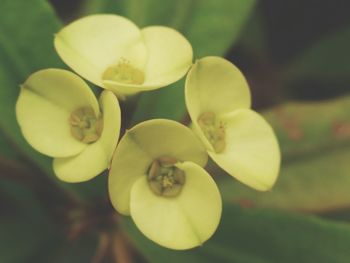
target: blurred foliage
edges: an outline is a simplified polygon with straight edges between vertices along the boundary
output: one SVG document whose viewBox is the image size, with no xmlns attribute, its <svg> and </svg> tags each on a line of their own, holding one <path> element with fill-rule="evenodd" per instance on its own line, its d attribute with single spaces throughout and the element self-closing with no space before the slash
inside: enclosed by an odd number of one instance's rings
<svg viewBox="0 0 350 263">
<path fill-rule="evenodd" d="M 346 55 L 344 57 L 344 52 L 350 45 L 350 27 L 346 28 L 334 33 L 318 42 L 304 51 L 299 55 L 295 57 L 286 70 L 283 77 L 285 82 L 290 87 L 296 87 L 294 90 L 290 91 L 295 97 L 299 97 L 303 96 L 312 97 L 314 93 L 319 92 L 324 96 L 325 91 L 321 91 L 331 89 L 334 93 L 338 93 L 344 89 L 348 89 L 348 85 L 350 78 L 350 64 Z M 311 89 L 305 91 L 306 86 L 311 83 L 314 83 Z"/>
<path fill-rule="evenodd" d="M 51 163 L 49 159 L 36 152 L 24 139 L 19 129 L 15 115 L 15 105 L 19 92 L 19 86 L 25 79 L 30 74 L 35 71 L 47 67 L 53 67 L 62 65 L 55 54 L 52 43 L 53 35 L 61 25 L 59 21 L 55 16 L 50 6 L 44 1 L 36 0 L 32 1 L 6 0 L 1 1 L 0 20 L 0 109 L 1 113 L 0 126 L 1 131 L 16 144 L 17 148 L 27 157 L 35 162 L 47 173 L 51 173 Z M 19 27 L 19 18 L 20 16 L 21 22 Z M 41 26 L 45 23 L 45 27 Z"/>
<path fill-rule="evenodd" d="M 142 251 L 150 262 L 159 263 L 164 262 L 173 263 L 178 262 L 205 263 L 214 262 L 227 263 L 231 262 L 248 263 L 293 263 L 297 262 L 304 263 L 316 262 L 323 263 L 347 262 L 350 255 L 348 244 L 350 240 L 350 227 L 346 224 L 337 224 L 318 219 L 314 217 L 280 213 L 275 211 L 246 209 L 224 203 L 223 219 L 216 234 L 203 246 L 190 251 L 173 251 L 162 248 L 149 242 L 135 227 L 129 219 L 125 224 L 135 245 Z"/>
<path fill-rule="evenodd" d="M 293 1 L 268 0 L 261 2 L 250 0 L 117 0 L 53 1 L 56 10 L 45 0 L 2 0 L 0 14 L 0 262 L 100 262 L 105 249 L 110 258 L 125 259 L 121 254 L 129 252 L 137 262 L 262 262 L 349 262 L 350 226 L 338 220 L 349 220 L 350 198 L 349 190 L 350 184 L 350 97 L 338 98 L 331 101 L 303 102 L 285 102 L 295 98 L 316 100 L 349 93 L 350 66 L 346 56 L 350 42 L 348 9 L 344 8 L 345 1 L 326 2 L 297 0 Z M 174 27 L 183 33 L 192 43 L 196 59 L 208 55 L 225 55 L 242 69 L 252 87 L 254 105 L 275 107 L 265 110 L 265 116 L 275 129 L 281 145 L 283 160 L 281 175 L 274 189 L 267 193 L 256 192 L 236 182 L 216 167 L 208 167 L 218 180 L 225 203 L 222 223 L 214 237 L 200 248 L 179 252 L 161 248 L 144 238 L 129 219 L 123 219 L 123 229 L 144 259 L 131 248 L 120 248 L 120 244 L 100 236 L 106 230 L 114 236 L 114 224 L 102 218 L 116 216 L 106 199 L 107 191 L 105 174 L 85 184 L 64 184 L 52 176 L 51 160 L 34 151 L 22 137 L 15 116 L 15 105 L 20 85 L 31 72 L 48 67 L 65 67 L 53 49 L 53 35 L 63 24 L 54 11 L 59 11 L 65 22 L 87 14 L 106 12 L 119 14 L 130 18 L 140 26 L 159 24 Z M 132 123 L 147 119 L 161 117 L 187 121 L 183 91 L 183 80 L 169 87 L 140 95 L 125 107 L 135 110 Z M 83 220 L 92 220 L 94 225 L 71 239 L 72 231 L 87 222 Z M 298 211 L 327 214 L 327 219 L 294 213 Z M 66 220 L 67 215 L 78 212 L 79 217 Z M 84 216 L 80 215 L 79 209 L 90 211 Z"/>
<path fill-rule="evenodd" d="M 1 196 L 1 206 L 0 227 L 1 234 L 0 237 L 0 262 L 23 262 L 44 244 L 46 240 L 48 240 L 56 236 L 52 236 L 52 226 L 50 226 L 50 222 L 36 202 L 31 192 L 25 188 L 2 180 L 0 184 Z M 17 252 L 21 250 L 21 254 Z"/>
<path fill-rule="evenodd" d="M 307 49 L 323 39 L 328 35 L 331 35 L 344 28 L 349 26 L 350 20 L 348 13 L 348 1 L 344 0 L 324 1 L 311 0 L 307 1 L 301 0 L 288 1 L 270 0 L 265 0 L 260 6 L 260 10 L 262 11 L 265 28 L 269 57 L 273 59 L 276 64 L 281 65 L 285 65 L 291 62 L 294 58 Z"/>
<path fill-rule="evenodd" d="M 1 201 L 0 229 L 1 233 L 0 238 L 0 262 L 54 262 L 88 262 L 95 253 L 96 237 L 86 237 L 80 240 L 68 240 L 64 227 L 57 224 L 58 220 L 51 217 L 48 212 L 35 195 L 25 187 L 1 179 L 0 183 Z"/>
<path fill-rule="evenodd" d="M 5 134 L 0 131 L 0 155 L 6 156 L 12 159 L 14 159 L 18 158 L 18 156 L 17 152 L 14 148 L 14 147 L 9 141 Z"/>
</svg>

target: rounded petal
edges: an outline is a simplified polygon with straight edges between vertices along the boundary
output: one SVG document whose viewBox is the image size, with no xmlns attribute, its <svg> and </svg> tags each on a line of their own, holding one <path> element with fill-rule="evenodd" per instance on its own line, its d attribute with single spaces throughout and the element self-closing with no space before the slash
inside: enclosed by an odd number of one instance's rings
<svg viewBox="0 0 350 263">
<path fill-rule="evenodd" d="M 200 245 L 211 237 L 215 231 L 220 221 L 222 207 L 220 194 L 214 181 L 210 175 L 201 167 L 191 162 L 186 162 L 177 164 L 179 169 L 183 170 L 186 175 L 186 181 L 181 192 L 178 196 L 171 198 L 160 197 L 154 194 L 149 187 L 146 177 L 141 178 L 133 185 L 131 193 L 131 215 L 136 225 L 143 234 L 160 245 L 173 249 L 189 249 Z"/>
<path fill-rule="evenodd" d="M 67 158 L 58 158 L 54 159 L 53 167 L 56 175 L 62 180 L 68 182 L 81 182 L 89 180 L 98 175 L 108 167 L 112 157 L 113 152 L 117 144 L 119 136 L 121 120 L 121 116 L 119 104 L 117 99 L 113 93 L 109 91 L 103 91 L 100 98 L 103 115 L 103 130 L 100 138 L 94 143 L 87 146 L 83 152 L 75 156 Z"/>
<path fill-rule="evenodd" d="M 160 26 L 150 26 L 141 30 L 146 47 L 148 51 L 148 59 L 145 68 L 145 81 L 142 85 L 124 84 L 111 81 L 104 81 L 104 85 L 109 89 L 118 94 L 128 95 L 132 95 L 141 91 L 151 90 L 167 86 L 175 82 L 183 77 L 191 66 L 193 57 L 193 53 L 191 45 L 184 36 L 172 28 Z"/>
<path fill-rule="evenodd" d="M 63 28 L 60 32 L 56 34 L 54 43 L 56 50 L 63 61 L 80 75 L 97 85 L 103 88 L 102 77 L 105 70 L 110 66 L 119 62 L 121 58 L 126 59 L 132 63 L 135 67 L 144 68 L 147 57 L 147 51 L 143 41 L 142 35 L 138 27 L 129 20 L 120 16 L 103 14 L 104 15 L 91 15 L 75 21 Z"/>
<path fill-rule="evenodd" d="M 142 29 L 142 34 L 149 53 L 145 70 L 146 80 L 145 85 L 154 84 L 162 85 L 163 86 L 168 85 L 178 80 L 184 76 L 192 64 L 193 54 L 191 45 L 186 38 L 177 31 L 169 27 L 157 26 L 151 26 Z"/>
<path fill-rule="evenodd" d="M 196 122 L 199 116 L 204 112 L 213 112 L 216 114 L 228 113 L 241 108 L 250 108 L 251 101 L 249 88 L 245 78 L 238 68 L 234 66 L 231 62 L 219 57 L 206 57 L 197 61 L 190 70 L 187 76 L 185 86 L 185 96 L 187 108 L 193 122 Z"/>
<path fill-rule="evenodd" d="M 143 122 L 137 125 L 125 133 L 118 146 L 114 154 L 109 175 L 109 192 L 112 204 L 118 212 L 127 215 L 130 213 L 130 192 L 132 186 L 138 178 L 145 176 L 153 160 L 163 156 L 169 156 L 174 157 L 181 161 L 191 161 L 199 165 L 204 166 L 207 161 L 207 154 L 204 148 L 193 132 L 185 126 L 177 122 L 163 119 L 156 119 Z"/>
<path fill-rule="evenodd" d="M 153 159 L 142 149 L 140 147 L 127 132 L 122 138 L 119 143 L 113 156 L 108 181 L 108 189 L 111 202 L 115 209 L 120 213 L 126 215 L 130 215 L 130 193 L 132 185 L 141 177 L 145 176 Z"/>
<path fill-rule="evenodd" d="M 226 131 L 226 146 L 224 151 L 218 154 L 214 152 L 209 151 L 210 157 L 223 169 L 238 180 L 251 187 L 262 191 L 269 190 L 275 182 L 279 173 L 280 161 L 280 152 L 277 140 L 271 126 L 258 114 L 252 110 L 242 109 L 222 117 L 221 120 L 225 123 Z"/>
<path fill-rule="evenodd" d="M 16 106 L 16 113 L 17 119 L 23 134 L 26 139 L 35 149 L 44 154 L 54 157 L 65 157 L 75 155 L 85 149 L 86 145 L 74 138 L 71 134 L 69 120 L 71 112 L 82 106 L 89 106 L 93 108 L 97 116 L 100 114 L 97 101 L 93 93 L 84 81 L 76 75 L 66 70 L 54 69 L 45 69 L 37 72 L 31 75 L 22 86 Z"/>
</svg>

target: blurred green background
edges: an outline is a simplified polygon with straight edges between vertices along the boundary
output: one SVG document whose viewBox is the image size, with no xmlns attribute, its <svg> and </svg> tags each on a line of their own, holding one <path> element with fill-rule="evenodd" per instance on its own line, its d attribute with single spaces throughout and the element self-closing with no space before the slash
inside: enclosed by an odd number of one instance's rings
<svg viewBox="0 0 350 263">
<path fill-rule="evenodd" d="M 0 263 L 25 262 L 80 262 L 156 263 L 195 262 L 281 263 L 310 262 L 326 263 L 350 262 L 350 53 L 350 21 L 348 1 L 284 0 L 83 0 L 76 1 L 63 0 L 0 0 Z M 16 122 L 14 107 L 21 83 L 34 71 L 50 67 L 65 68 L 53 48 L 53 35 L 66 23 L 83 16 L 96 13 L 114 13 L 128 17 L 140 26 L 159 24 L 172 27 L 180 31 L 191 41 L 197 59 L 210 54 L 227 57 L 243 71 L 252 89 L 254 109 L 261 111 L 275 129 L 280 142 L 283 160 L 281 173 L 276 185 L 270 192 L 260 193 L 241 185 L 211 163 L 208 168 L 219 184 L 224 201 L 222 221 L 214 237 L 200 248 L 179 252 L 161 248 L 142 236 L 129 219 L 118 216 L 109 203 L 106 189 L 106 173 L 87 183 L 69 184 L 58 181 L 53 174 L 50 159 L 41 155 L 31 148 L 22 137 Z M 183 80 L 169 87 L 143 94 L 122 105 L 124 128 L 146 119 L 160 117 L 183 121 L 189 120 L 184 105 Z"/>
</svg>

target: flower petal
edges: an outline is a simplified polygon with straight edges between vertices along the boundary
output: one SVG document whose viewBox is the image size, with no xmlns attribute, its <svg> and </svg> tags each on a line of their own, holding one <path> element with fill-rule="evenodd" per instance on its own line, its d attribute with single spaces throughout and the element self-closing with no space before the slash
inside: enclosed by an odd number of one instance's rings
<svg viewBox="0 0 350 263">
<path fill-rule="evenodd" d="M 144 235 L 160 245 L 173 249 L 188 249 L 200 245 L 211 237 L 215 231 L 220 221 L 222 207 L 220 194 L 214 181 L 208 173 L 201 167 L 191 162 L 187 162 L 176 165 L 182 170 L 186 173 L 186 181 L 179 195 L 172 198 L 160 197 L 154 194 L 149 187 L 146 177 L 141 178 L 133 185 L 131 193 L 131 215 L 136 225 Z"/>
<path fill-rule="evenodd" d="M 170 85 L 180 79 L 185 75 L 192 63 L 193 53 L 191 45 L 184 36 L 172 28 L 160 26 L 150 26 L 141 30 L 146 47 L 148 51 L 148 60 L 144 70 L 145 70 L 145 81 L 142 85 L 124 84 L 111 81 L 104 81 L 105 86 L 117 94 L 132 95 L 142 91 L 152 90 Z"/>
<path fill-rule="evenodd" d="M 251 110 L 244 109 L 236 111 L 221 118 L 226 127 L 226 147 L 224 151 L 218 154 L 214 152 L 209 151 L 209 155 L 221 168 L 240 181 L 258 190 L 264 191 L 270 189 L 276 181 L 279 172 L 280 162 L 280 152 L 277 140 L 271 126 L 258 114 Z"/>
<path fill-rule="evenodd" d="M 142 34 L 149 53 L 148 60 L 145 70 L 146 80 L 145 85 L 150 84 L 165 86 L 177 81 L 185 75 L 192 63 L 193 53 L 191 45 L 185 37 L 172 28 L 160 26 L 151 26 L 142 29 Z"/>
<path fill-rule="evenodd" d="M 196 122 L 199 116 L 204 112 L 212 112 L 216 114 L 227 113 L 237 109 L 250 107 L 250 93 L 248 85 L 243 75 L 238 68 L 228 61 L 219 57 L 205 57 L 196 62 L 187 75 L 185 86 L 185 95 L 187 108 L 193 122 Z"/>
<path fill-rule="evenodd" d="M 103 88 L 102 77 L 105 70 L 110 66 L 119 62 L 121 58 L 127 59 L 136 67 L 143 68 L 146 62 L 147 55 L 147 51 L 143 41 L 141 33 L 138 27 L 129 20 L 120 16 L 103 14 L 104 15 L 94 15 L 88 16 L 73 22 L 62 29 L 55 37 L 55 48 L 62 60 L 80 75 L 97 85 Z"/>
<path fill-rule="evenodd" d="M 141 177 L 146 175 L 148 169 L 153 159 L 144 151 L 140 147 L 127 132 L 122 138 L 119 143 L 113 156 L 109 176 L 108 184 L 110 200 L 115 209 L 120 213 L 126 215 L 130 215 L 130 194 L 131 188 L 135 181 Z"/>
<path fill-rule="evenodd" d="M 71 134 L 69 121 L 70 113 L 80 107 L 87 106 L 92 107 L 97 115 L 99 115 L 99 110 L 97 101 L 93 93 L 84 81 L 76 75 L 68 71 L 57 69 L 45 69 L 37 72 L 31 75 L 22 86 L 21 91 L 16 106 L 16 115 L 23 134 L 26 139 L 35 149 L 44 154 L 54 157 L 65 157 L 75 155 L 85 149 L 86 145 L 74 138 Z"/>
<path fill-rule="evenodd" d="M 174 121 L 162 119 L 156 119 L 143 122 L 137 125 L 125 133 L 116 150 L 113 157 L 109 178 L 109 192 L 112 203 L 118 212 L 127 215 L 131 212 L 129 211 L 130 199 L 130 192 L 132 186 L 138 178 L 145 176 L 153 160 L 162 156 L 169 156 L 174 157 L 181 161 L 191 161 L 199 165 L 204 166 L 207 161 L 207 154 L 204 148 L 193 132 L 185 126 Z"/>
<path fill-rule="evenodd" d="M 75 156 L 67 158 L 58 158 L 54 159 L 53 167 L 56 174 L 61 180 L 68 182 L 83 182 L 91 179 L 99 174 L 107 168 L 111 160 L 113 152 L 117 144 L 120 130 L 121 116 L 119 104 L 114 94 L 109 91 L 103 91 L 100 98 L 103 115 L 103 122 L 104 124 L 101 136 L 96 142 L 90 145 L 81 153 Z"/>
</svg>

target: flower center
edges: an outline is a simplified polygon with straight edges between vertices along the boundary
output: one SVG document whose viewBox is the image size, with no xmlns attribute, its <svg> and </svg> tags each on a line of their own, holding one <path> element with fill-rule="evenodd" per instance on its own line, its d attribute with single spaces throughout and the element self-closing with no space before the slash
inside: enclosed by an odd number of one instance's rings
<svg viewBox="0 0 350 263">
<path fill-rule="evenodd" d="M 145 78 L 144 73 L 140 70 L 132 66 L 128 60 L 122 59 L 117 65 L 113 65 L 107 68 L 102 77 L 103 80 L 107 80 L 114 81 L 126 84 L 143 84 Z"/>
<path fill-rule="evenodd" d="M 226 146 L 225 139 L 225 129 L 224 124 L 220 121 L 218 121 L 214 113 L 212 112 L 205 112 L 200 115 L 198 119 L 198 123 L 200 127 L 204 133 L 206 137 L 213 147 L 216 153 L 220 153 L 223 152 Z"/>
<path fill-rule="evenodd" d="M 77 109 L 72 112 L 69 119 L 70 129 L 72 136 L 81 142 L 89 144 L 94 142 L 100 138 L 103 128 L 103 121 L 102 117 L 97 118 L 94 111 L 91 107 L 82 107 Z"/>
<path fill-rule="evenodd" d="M 147 178 L 150 189 L 157 195 L 167 197 L 174 197 L 179 195 L 185 182 L 185 174 L 182 170 L 178 169 L 175 165 L 177 163 L 177 159 L 172 157 L 165 156 L 157 159 L 152 162 L 149 169 Z"/>
</svg>

